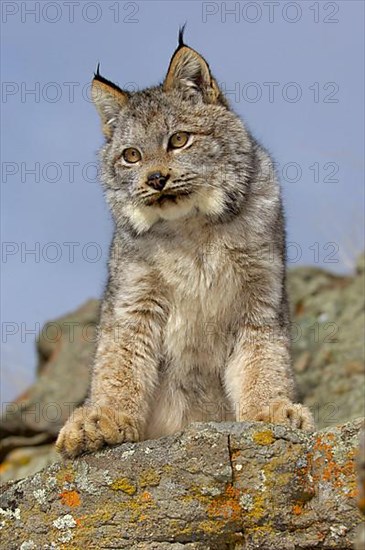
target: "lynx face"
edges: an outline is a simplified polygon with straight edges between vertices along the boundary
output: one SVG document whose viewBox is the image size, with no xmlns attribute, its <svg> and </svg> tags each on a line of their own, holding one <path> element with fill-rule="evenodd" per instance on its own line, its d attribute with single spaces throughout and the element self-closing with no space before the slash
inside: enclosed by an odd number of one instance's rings
<svg viewBox="0 0 365 550">
<path fill-rule="evenodd" d="M 128 94 L 96 73 L 93 83 L 93 98 L 102 118 L 103 128 L 107 141 L 101 152 L 102 176 L 108 201 L 117 224 L 129 222 L 137 232 L 144 232 L 160 220 L 174 220 L 179 218 L 200 215 L 214 219 L 233 214 L 239 210 L 243 202 L 247 183 L 251 172 L 251 142 L 240 120 L 229 108 L 203 58 L 193 50 L 181 43 L 173 57 L 164 83 L 160 86 Z"/>
</svg>

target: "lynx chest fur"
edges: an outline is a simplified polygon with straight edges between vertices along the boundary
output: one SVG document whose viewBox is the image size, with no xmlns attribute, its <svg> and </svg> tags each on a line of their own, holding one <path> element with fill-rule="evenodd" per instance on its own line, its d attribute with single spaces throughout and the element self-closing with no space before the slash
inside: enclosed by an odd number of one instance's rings
<svg viewBox="0 0 365 550">
<path fill-rule="evenodd" d="M 224 370 L 229 355 L 233 348 L 234 332 L 239 316 L 239 309 L 237 305 L 242 297 L 241 282 L 234 264 L 224 241 L 203 230 L 195 239 L 178 239 L 164 240 L 163 244 L 155 243 L 155 265 L 159 273 L 159 281 L 166 289 L 169 307 L 165 325 L 162 332 L 161 360 L 159 370 L 159 382 L 154 397 L 154 402 L 159 405 L 154 407 L 148 430 L 149 437 L 156 437 L 167 431 L 172 434 L 182 423 L 194 421 L 234 419 L 233 412 L 224 389 Z M 194 225 L 193 218 L 190 225 Z"/>
<path fill-rule="evenodd" d="M 164 247 L 164 253 L 159 255 L 157 262 L 162 278 L 167 286 L 171 304 L 164 333 L 164 355 L 180 364 L 179 373 L 181 377 L 185 377 L 188 371 L 195 368 L 218 373 L 224 366 L 230 340 L 230 333 L 234 328 L 238 311 L 237 305 L 242 297 L 241 281 L 238 276 L 236 267 L 231 259 L 228 249 L 223 240 L 213 240 L 205 232 L 194 240 L 184 240 L 178 247 L 173 241 Z"/>
</svg>

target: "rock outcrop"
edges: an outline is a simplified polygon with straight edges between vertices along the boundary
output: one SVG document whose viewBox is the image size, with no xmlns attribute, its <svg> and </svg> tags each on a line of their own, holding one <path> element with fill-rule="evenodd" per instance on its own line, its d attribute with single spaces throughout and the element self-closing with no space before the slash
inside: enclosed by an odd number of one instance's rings
<svg viewBox="0 0 365 550">
<path fill-rule="evenodd" d="M 358 492 L 358 506 L 363 515 L 363 522 L 360 526 L 357 533 L 355 550 L 365 550 L 365 424 L 361 430 L 360 437 L 359 448 L 356 461 L 357 463 Z"/>
<path fill-rule="evenodd" d="M 95 344 L 99 301 L 91 300 L 74 312 L 58 319 L 45 324 L 37 340 L 37 352 L 38 356 L 37 379 L 33 385 L 13 403 L 9 403 L 3 410 L 3 415 L 0 421 L 0 438 L 2 442 L 0 449 L 0 457 L 10 449 L 13 441 L 7 442 L 6 438 L 15 436 L 25 438 L 31 438 L 40 434 L 48 435 L 50 439 L 54 439 L 74 407 L 85 399 L 89 384 L 90 376 L 90 367 Z"/>
<path fill-rule="evenodd" d="M 351 277 L 336 276 L 320 269 L 302 267 L 289 272 L 289 291 L 292 308 L 293 329 L 292 336 L 294 365 L 301 399 L 313 411 L 318 428 L 329 427 L 365 415 L 365 348 L 364 344 L 365 324 L 365 288 L 364 255 L 358 261 L 356 274 Z"/>
<path fill-rule="evenodd" d="M 0 425 L 0 475 L 3 482 L 0 510 L 1 547 L 7 550 L 105 548 L 167 550 L 251 550 L 308 550 L 322 548 L 363 550 L 365 546 L 365 527 L 361 522 L 361 511 L 365 513 L 365 437 L 362 431 L 362 452 L 358 454 L 358 442 L 361 420 L 365 412 L 364 341 L 364 257 L 360 257 L 356 274 L 350 277 L 338 276 L 316 268 L 298 268 L 289 272 L 289 288 L 293 317 L 293 359 L 301 400 L 313 410 L 319 432 L 312 435 L 278 426 L 255 423 L 194 424 L 183 433 L 156 441 L 125 445 L 83 457 L 73 462 L 60 462 L 53 445 L 56 435 L 71 411 L 85 400 L 90 380 L 90 367 L 94 351 L 99 302 L 91 300 L 73 313 L 46 324 L 37 342 L 38 358 L 37 380 L 26 393 L 4 407 Z"/>
<path fill-rule="evenodd" d="M 259 423 L 194 424 L 181 434 L 138 444 L 126 444 L 75 460 L 52 465 L 32 477 L 10 484 L 5 489 L 0 500 L 0 514 L 2 546 L 8 550 L 23 549 L 151 549 L 248 550 L 257 548 L 265 550 L 351 549 L 361 515 L 356 504 L 356 482 L 354 457 L 361 421 L 355 421 L 311 435 L 283 427 Z"/>
</svg>

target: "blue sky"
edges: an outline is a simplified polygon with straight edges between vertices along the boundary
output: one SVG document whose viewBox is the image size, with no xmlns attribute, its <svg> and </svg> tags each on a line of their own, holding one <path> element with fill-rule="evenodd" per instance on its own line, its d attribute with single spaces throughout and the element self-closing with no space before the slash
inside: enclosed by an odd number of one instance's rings
<svg viewBox="0 0 365 550">
<path fill-rule="evenodd" d="M 1 291 L 2 347 L 1 376 L 3 401 L 11 399 L 32 381 L 36 362 L 33 332 L 45 322 L 74 309 L 90 297 L 100 297 L 106 278 L 106 262 L 112 226 L 96 174 L 96 153 L 102 142 L 98 116 L 89 98 L 89 84 L 98 61 L 103 75 L 129 89 L 156 84 L 163 79 L 170 57 L 176 46 L 178 26 L 187 21 L 186 42 L 204 55 L 217 79 L 227 91 L 233 107 L 277 161 L 282 183 L 287 218 L 290 265 L 315 264 L 339 272 L 350 272 L 355 255 L 363 248 L 364 169 L 363 165 L 364 135 L 363 131 L 364 55 L 363 31 L 364 5 L 363 1 L 311 2 L 261 2 L 137 1 L 59 2 L 2 2 L 1 27 L 2 103 L 1 149 L 2 163 L 1 203 L 2 271 Z"/>
</svg>

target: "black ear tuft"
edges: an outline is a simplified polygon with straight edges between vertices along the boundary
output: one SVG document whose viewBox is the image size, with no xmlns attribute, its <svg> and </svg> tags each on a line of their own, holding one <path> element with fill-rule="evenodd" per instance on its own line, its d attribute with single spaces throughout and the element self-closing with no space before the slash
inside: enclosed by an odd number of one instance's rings
<svg viewBox="0 0 365 550">
<path fill-rule="evenodd" d="M 179 29 L 178 40 L 178 48 L 180 48 L 186 45 L 184 42 L 184 34 L 187 23 L 186 21 Z"/>
<path fill-rule="evenodd" d="M 94 77 L 93 81 L 95 82 L 96 81 L 105 84 L 110 88 L 113 88 L 115 91 L 120 92 L 126 95 L 127 96 L 129 95 L 128 92 L 123 92 L 120 87 L 104 77 L 100 74 L 100 63 L 98 63 Z"/>
<path fill-rule="evenodd" d="M 112 137 L 115 127 L 114 123 L 121 109 L 125 106 L 129 99 L 130 95 L 128 92 L 125 92 L 115 84 L 103 77 L 99 72 L 100 64 L 98 63 L 92 83 L 91 94 L 92 99 L 101 117 L 104 135 L 108 140 Z"/>
<path fill-rule="evenodd" d="M 229 107 L 216 81 L 210 72 L 209 65 L 199 53 L 185 44 L 183 35 L 186 26 L 186 22 L 179 30 L 179 44 L 174 53 L 170 61 L 169 67 L 162 87 L 164 92 L 168 92 L 174 89 L 180 90 L 186 98 L 201 96 L 204 102 L 213 104 L 216 103 Z"/>
</svg>

